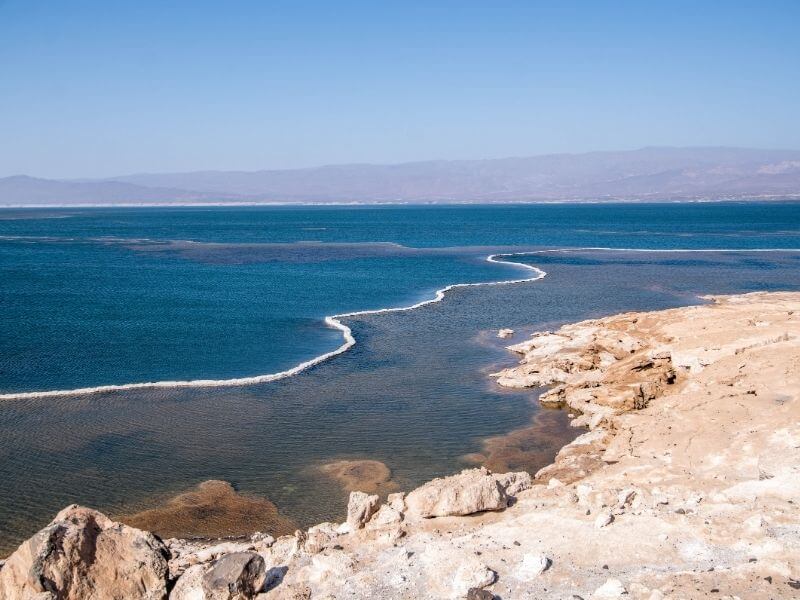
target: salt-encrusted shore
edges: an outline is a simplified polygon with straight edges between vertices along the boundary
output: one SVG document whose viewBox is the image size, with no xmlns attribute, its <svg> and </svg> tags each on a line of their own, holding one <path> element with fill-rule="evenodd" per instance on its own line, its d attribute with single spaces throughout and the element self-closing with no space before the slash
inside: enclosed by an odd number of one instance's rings
<svg viewBox="0 0 800 600">
<path fill-rule="evenodd" d="M 259 534 L 247 541 L 208 543 L 168 540 L 111 521 L 95 511 L 71 506 L 11 556 L 0 571 L 0 598 L 262 598 L 469 598 L 474 599 L 561 598 L 797 598 L 800 588 L 800 293 L 760 293 L 708 299 L 710 304 L 658 312 L 626 314 L 570 325 L 511 347 L 521 358 L 519 365 L 496 374 L 498 384 L 513 387 L 552 386 L 541 401 L 567 409 L 586 432 L 561 450 L 553 463 L 531 478 L 523 473 L 497 475 L 477 468 L 429 483 L 407 494 L 390 494 L 387 499 L 354 491 L 351 495 L 346 524 L 322 524 L 278 539 Z"/>
</svg>

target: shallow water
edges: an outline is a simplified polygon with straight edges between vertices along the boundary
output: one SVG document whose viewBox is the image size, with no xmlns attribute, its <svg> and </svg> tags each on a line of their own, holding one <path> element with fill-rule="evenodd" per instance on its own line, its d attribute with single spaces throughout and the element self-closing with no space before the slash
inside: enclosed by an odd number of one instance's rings
<svg viewBox="0 0 800 600">
<path fill-rule="evenodd" d="M 342 516 L 346 492 L 318 475 L 313 467 L 334 458 L 374 458 L 387 463 L 404 489 L 467 464 L 462 456 L 482 450 L 481 440 L 528 425 L 538 415 L 546 415 L 547 435 L 509 466 L 534 469 L 572 435 L 561 414 L 543 413 L 535 406 L 535 393 L 500 390 L 487 376 L 490 371 L 513 362 L 494 335 L 499 327 L 512 327 L 523 333 L 579 319 L 629 310 L 656 309 L 698 302 L 697 294 L 800 288 L 798 253 L 646 253 L 584 251 L 515 257 L 548 271 L 544 280 L 525 284 L 452 290 L 443 302 L 411 311 L 348 319 L 358 343 L 350 352 L 288 380 L 247 387 L 134 391 L 79 397 L 2 402 L 0 409 L 0 545 L 6 551 L 72 501 L 124 515 L 209 478 L 231 481 L 242 491 L 266 496 L 302 525 Z M 332 312 L 414 302 L 447 283 L 519 277 L 521 269 L 484 263 L 486 252 L 513 244 L 521 250 L 553 240 L 557 222 L 565 228 L 563 245 L 631 245 L 763 247 L 797 247 L 798 205 L 758 208 L 729 205 L 687 213 L 707 215 L 677 228 L 676 207 L 616 207 L 602 207 L 619 218 L 611 234 L 611 217 L 596 220 L 594 232 L 585 233 L 596 207 L 509 208 L 508 233 L 497 229 L 500 216 L 477 209 L 307 210 L 281 211 L 274 230 L 264 224 L 271 211 L 242 211 L 251 221 L 235 210 L 199 225 L 169 209 L 162 222 L 146 211 L 97 212 L 66 228 L 24 220 L 26 230 L 3 234 L 81 238 L 76 242 L 10 240 L 0 244 L 3 273 L 17 273 L 18 280 L 2 279 L 4 315 L 15 311 L 43 341 L 27 350 L 40 367 L 25 381 L 14 344 L 5 336 L 18 330 L 4 318 L 3 365 L 4 389 L 45 389 L 50 385 L 84 385 L 127 376 L 171 377 L 185 367 L 198 376 L 246 374 L 279 367 L 339 345 L 341 335 L 320 325 L 319 318 Z M 383 245 L 286 247 L 288 222 L 326 224 L 327 241 L 416 243 L 423 234 L 453 244 L 434 250 L 397 249 Z M 76 318 L 64 300 L 64 286 L 49 283 L 77 277 L 83 269 L 107 287 L 87 283 L 73 302 L 86 305 Z M 48 272 L 28 305 L 13 297 L 39 267 Z M 164 240 L 199 239 L 223 246 L 139 243 L 128 241 L 160 235 Z M 41 324 L 72 319 L 75 329 L 60 339 Z M 80 326 L 99 313 L 109 316 L 88 339 Z M 167 340 L 154 343 L 146 332 L 171 323 Z M 89 344 L 92 353 L 115 358 L 99 364 L 83 354 Z M 102 231 L 127 241 L 91 242 Z M 57 363 L 77 348 L 78 356 L 66 370 Z M 173 299 L 164 315 L 157 309 L 165 296 Z M 291 305 L 307 315 L 292 322 Z M 289 358 L 280 359 L 281 341 Z M 652 237 L 639 236 L 649 226 Z M 103 338 L 114 331 L 113 343 Z"/>
</svg>

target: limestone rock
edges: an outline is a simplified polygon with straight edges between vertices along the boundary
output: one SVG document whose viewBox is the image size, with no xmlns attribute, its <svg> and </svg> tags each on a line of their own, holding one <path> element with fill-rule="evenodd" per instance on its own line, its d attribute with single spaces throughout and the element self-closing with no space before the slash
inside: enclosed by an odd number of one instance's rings
<svg viewBox="0 0 800 600">
<path fill-rule="evenodd" d="M 378 495 L 369 495 L 362 492 L 355 491 L 350 494 L 347 513 L 347 523 L 352 531 L 362 528 L 370 519 L 377 509 L 380 501 Z"/>
<path fill-rule="evenodd" d="M 490 585 L 495 582 L 497 575 L 493 570 L 482 564 L 475 561 L 468 561 L 460 566 L 457 570 L 454 576 L 452 589 L 455 597 L 463 597 L 470 589 L 477 588 L 483 588 Z"/>
<path fill-rule="evenodd" d="M 623 597 L 625 595 L 627 595 L 627 591 L 622 582 L 617 579 L 610 578 L 602 585 L 596 589 L 592 595 L 592 598 L 598 600 L 611 600 Z"/>
<path fill-rule="evenodd" d="M 392 493 L 387 496 L 387 504 L 397 511 L 401 513 L 406 510 L 405 501 L 405 493 Z"/>
<path fill-rule="evenodd" d="M 149 533 L 114 522 L 100 512 L 72 504 L 60 512 L 50 524 L 21 545 L 11 556 L 0 571 L 0 597 L 5 600 L 28 599 L 44 593 L 43 598 L 57 598 L 61 600 L 152 600 L 165 598 L 167 587 L 167 549 L 159 539 Z"/>
<path fill-rule="evenodd" d="M 513 497 L 525 490 L 529 489 L 532 485 L 532 478 L 529 473 L 523 471 L 519 472 L 512 472 L 494 475 L 495 479 L 502 487 L 507 495 Z"/>
<path fill-rule="evenodd" d="M 520 565 L 516 571 L 517 578 L 526 582 L 531 581 L 547 570 L 551 563 L 550 559 L 545 555 L 540 553 L 534 554 L 528 554 L 524 555 Z"/>
<path fill-rule="evenodd" d="M 607 526 L 612 522 L 614 518 L 611 512 L 606 510 L 600 513 L 596 518 L 594 524 L 596 528 L 603 528 Z"/>
<path fill-rule="evenodd" d="M 412 515 L 425 518 L 455 515 L 466 515 L 484 511 L 501 510 L 507 507 L 508 498 L 503 487 L 486 468 L 464 470 L 459 474 L 448 477 L 435 479 L 409 493 L 406 498 L 407 512 Z"/>
<path fill-rule="evenodd" d="M 497 336 L 498 338 L 502 338 L 503 339 L 508 338 L 514 335 L 514 329 L 504 328 L 498 331 Z"/>
</svg>

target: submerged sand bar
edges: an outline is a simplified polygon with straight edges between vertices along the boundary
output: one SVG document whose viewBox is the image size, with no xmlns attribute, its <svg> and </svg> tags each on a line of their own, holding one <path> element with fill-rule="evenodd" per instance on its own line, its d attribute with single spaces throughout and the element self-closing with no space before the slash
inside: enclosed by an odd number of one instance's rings
<svg viewBox="0 0 800 600">
<path fill-rule="evenodd" d="M 163 551 L 170 565 L 164 577 L 157 568 L 150 589 L 161 589 L 158 577 L 177 580 L 171 598 L 201 597 L 226 564 L 244 560 L 261 561 L 251 596 L 264 600 L 282 598 L 621 598 L 658 600 L 662 598 L 796 598 L 800 590 L 800 293 L 758 293 L 707 299 L 709 304 L 657 312 L 624 314 L 566 326 L 555 332 L 542 333 L 510 348 L 521 357 L 518 365 L 495 375 L 502 386 L 550 388 L 541 401 L 568 410 L 586 432 L 560 451 L 554 463 L 539 471 L 532 486 L 526 474 L 495 475 L 477 469 L 427 484 L 404 497 L 393 493 L 383 505 L 377 496 L 352 493 L 347 524 L 324 524 L 277 539 L 265 538 L 208 549 L 168 540 Z M 35 591 L 29 563 L 42 539 L 41 533 L 22 546 L 0 571 L 0 588 L 11 598 L 25 597 L 18 590 Z M 75 509 L 51 527 L 78 528 L 83 509 Z M 102 535 L 111 536 L 115 526 L 105 525 Z"/>
</svg>

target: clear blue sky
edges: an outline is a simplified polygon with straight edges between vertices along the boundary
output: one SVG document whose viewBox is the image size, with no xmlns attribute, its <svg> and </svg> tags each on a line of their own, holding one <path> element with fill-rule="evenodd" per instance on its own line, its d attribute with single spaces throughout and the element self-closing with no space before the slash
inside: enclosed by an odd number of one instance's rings
<svg viewBox="0 0 800 600">
<path fill-rule="evenodd" d="M 650 145 L 730 145 L 770 148 L 800 148 L 800 1 L 717 1 L 555 2 L 485 0 L 369 2 L 229 1 L 0 0 L 0 176 L 20 173 L 56 177 L 102 176 L 147 171 L 283 168 L 347 162 L 394 162 L 439 158 L 478 158 L 632 148 Z"/>
</svg>

